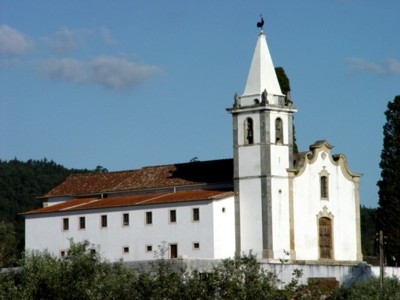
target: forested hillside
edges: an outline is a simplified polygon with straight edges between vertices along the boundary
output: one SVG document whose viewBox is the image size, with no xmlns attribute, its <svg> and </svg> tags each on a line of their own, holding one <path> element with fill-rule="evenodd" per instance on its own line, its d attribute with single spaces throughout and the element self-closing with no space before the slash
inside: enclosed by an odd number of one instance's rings
<svg viewBox="0 0 400 300">
<path fill-rule="evenodd" d="M 24 162 L 15 159 L 8 161 L 0 160 L 0 267 L 8 262 L 14 254 L 20 252 L 24 246 L 24 217 L 18 214 L 43 206 L 41 202 L 37 197 L 42 196 L 64 180 L 70 173 L 78 173 L 89 172 L 88 170 L 68 169 L 52 161 L 46 159 L 40 160 L 31 160 Z"/>
</svg>

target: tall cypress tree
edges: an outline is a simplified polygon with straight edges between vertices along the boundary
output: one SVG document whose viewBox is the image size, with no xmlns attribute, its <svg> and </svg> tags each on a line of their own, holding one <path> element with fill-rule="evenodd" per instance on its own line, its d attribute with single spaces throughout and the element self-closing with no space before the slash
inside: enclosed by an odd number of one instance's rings
<svg viewBox="0 0 400 300">
<path fill-rule="evenodd" d="M 283 94 L 286 95 L 291 91 L 290 85 L 290 81 L 286 74 L 284 69 L 281 67 L 276 67 L 275 70 L 280 87 Z M 295 132 L 295 127 L 293 122 L 293 153 L 298 153 L 298 149 L 296 141 Z"/>
<path fill-rule="evenodd" d="M 383 230 L 384 236 L 384 249 L 386 258 L 389 265 L 393 265 L 400 264 L 400 95 L 397 95 L 393 101 L 388 103 L 386 114 L 386 123 L 383 128 L 384 135 L 380 166 L 381 170 L 381 180 L 378 181 L 379 191 L 378 225 L 378 229 Z"/>
</svg>

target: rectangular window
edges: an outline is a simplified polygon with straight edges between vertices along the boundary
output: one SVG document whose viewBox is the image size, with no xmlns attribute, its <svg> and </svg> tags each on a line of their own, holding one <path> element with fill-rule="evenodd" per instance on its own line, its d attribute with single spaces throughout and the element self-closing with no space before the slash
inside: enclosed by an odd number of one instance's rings
<svg viewBox="0 0 400 300">
<path fill-rule="evenodd" d="M 85 217 L 79 217 L 79 229 L 85 229 L 86 225 L 85 221 Z"/>
<path fill-rule="evenodd" d="M 171 210 L 169 211 L 170 213 L 170 217 L 169 219 L 170 223 L 176 223 L 176 210 Z"/>
<path fill-rule="evenodd" d="M 324 217 L 323 217 L 319 219 L 319 236 L 320 258 L 323 259 L 332 259 L 333 257 L 332 253 L 333 248 L 332 241 L 332 224 L 331 219 Z"/>
<path fill-rule="evenodd" d="M 177 244 L 170 244 L 170 258 L 178 258 L 178 248 Z"/>
<path fill-rule="evenodd" d="M 67 256 L 66 255 L 66 252 L 63 250 L 60 251 L 60 256 L 63 257 Z"/>
<path fill-rule="evenodd" d="M 63 224 L 62 222 L 63 226 L 63 230 L 65 231 L 69 230 L 69 219 L 67 218 L 63 218 Z"/>
<path fill-rule="evenodd" d="M 146 248 L 146 252 L 152 252 L 152 245 L 147 245 Z"/>
<path fill-rule="evenodd" d="M 129 253 L 129 247 L 123 247 L 123 253 L 125 254 Z"/>
<path fill-rule="evenodd" d="M 197 250 L 200 249 L 200 243 L 198 242 L 194 242 L 193 245 L 193 249 Z"/>
<path fill-rule="evenodd" d="M 152 212 L 146 212 L 146 224 L 152 224 Z"/>
<path fill-rule="evenodd" d="M 101 226 L 102 228 L 106 228 L 107 226 L 107 215 L 102 215 L 101 218 Z"/>
<path fill-rule="evenodd" d="M 129 215 L 128 213 L 124 213 L 123 216 L 123 226 L 129 226 Z"/>
<path fill-rule="evenodd" d="M 192 215 L 192 220 L 195 221 L 199 221 L 200 219 L 200 215 L 199 208 L 193 208 Z"/>
<path fill-rule="evenodd" d="M 328 199 L 328 177 L 326 176 L 321 176 L 320 179 L 320 186 L 321 198 L 326 199 Z"/>
</svg>

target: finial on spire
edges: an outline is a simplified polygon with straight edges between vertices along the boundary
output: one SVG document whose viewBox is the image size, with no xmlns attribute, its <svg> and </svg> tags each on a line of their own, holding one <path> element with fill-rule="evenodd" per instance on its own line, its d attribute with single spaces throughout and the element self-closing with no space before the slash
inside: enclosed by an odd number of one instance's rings
<svg viewBox="0 0 400 300">
<path fill-rule="evenodd" d="M 262 19 L 258 22 L 257 23 L 257 28 L 260 28 L 262 32 L 264 24 L 264 21 L 262 16 L 260 13 L 260 18 Z"/>
</svg>

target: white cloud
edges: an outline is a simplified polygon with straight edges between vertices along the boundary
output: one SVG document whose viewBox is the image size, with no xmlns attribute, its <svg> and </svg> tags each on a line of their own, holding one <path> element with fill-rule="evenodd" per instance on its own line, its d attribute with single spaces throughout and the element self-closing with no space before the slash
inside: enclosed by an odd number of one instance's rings
<svg viewBox="0 0 400 300">
<path fill-rule="evenodd" d="M 31 58 L 8 57 L 26 52 L 33 46 L 33 42 L 18 31 L 6 25 L 0 25 L 0 54 L 7 54 L 6 59 L 0 60 L 0 67 L 16 67 L 33 66 L 34 70 L 40 75 L 45 78 L 76 84 L 95 85 L 114 90 L 130 90 L 153 78 L 163 71 L 160 67 L 153 65 L 149 65 L 135 59 L 134 56 L 118 56 L 114 55 L 104 56 L 95 56 L 85 60 L 79 59 L 73 56 L 67 57 L 58 56 L 61 54 L 77 50 L 88 42 L 88 38 L 94 38 L 92 45 L 90 45 L 90 49 L 100 49 L 93 44 L 97 41 L 105 45 L 112 45 L 116 43 L 109 30 L 104 28 L 98 31 L 94 31 L 86 29 L 72 29 L 64 28 L 58 31 L 50 37 L 43 37 L 39 41 L 45 44 L 53 53 L 57 55 L 52 58 L 40 60 L 35 60 Z M 38 47 L 39 56 L 46 55 L 46 53 L 41 53 L 42 48 Z"/>
<path fill-rule="evenodd" d="M 110 46 L 117 44 L 117 42 L 112 36 L 110 31 L 106 28 L 102 28 L 100 32 L 103 42 L 105 45 Z"/>
<path fill-rule="evenodd" d="M 22 54 L 30 50 L 33 46 L 33 42 L 29 38 L 19 31 L 10 27 L 7 25 L 0 25 L 0 55 L 5 55 L 9 56 L 18 55 Z"/>
<path fill-rule="evenodd" d="M 66 53 L 70 52 L 74 50 L 79 46 L 83 45 L 88 36 L 92 33 L 90 29 L 73 29 L 63 28 L 58 31 L 51 37 L 42 38 L 43 42 L 49 47 L 51 51 L 58 53 Z"/>
<path fill-rule="evenodd" d="M 76 83 L 82 83 L 86 81 L 87 76 L 85 73 L 85 68 L 84 63 L 72 58 L 63 58 L 61 59 L 51 59 L 41 62 L 36 65 L 37 69 L 41 75 L 47 78 Z"/>
<path fill-rule="evenodd" d="M 131 61 L 123 57 L 113 56 L 99 56 L 87 61 L 82 61 L 70 58 L 54 59 L 43 61 L 36 66 L 41 75 L 47 78 L 68 82 L 80 84 L 96 84 L 114 90 L 128 90 L 136 87 L 146 81 L 161 73 L 162 70 L 158 66 L 147 65 L 141 62 Z"/>
<path fill-rule="evenodd" d="M 400 62 L 395 59 L 391 58 L 387 59 L 381 63 L 377 63 L 369 62 L 359 58 L 349 57 L 351 58 L 346 58 L 347 63 L 348 62 L 351 72 L 365 72 L 386 75 L 393 75 L 395 76 L 400 75 Z"/>
<path fill-rule="evenodd" d="M 393 75 L 400 75 L 400 62 L 395 59 L 391 58 L 388 58 L 384 63 L 385 69 L 386 69 L 388 74 Z"/>
</svg>

